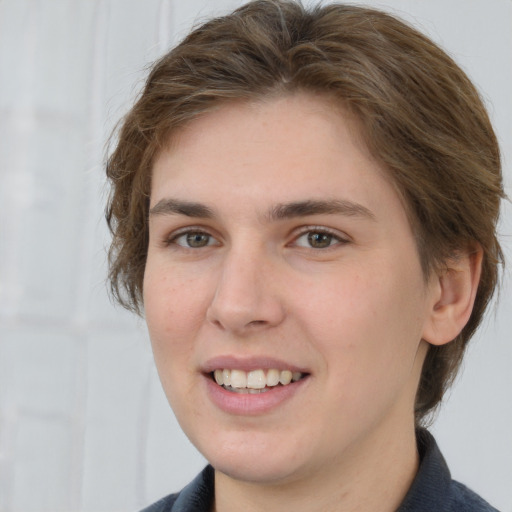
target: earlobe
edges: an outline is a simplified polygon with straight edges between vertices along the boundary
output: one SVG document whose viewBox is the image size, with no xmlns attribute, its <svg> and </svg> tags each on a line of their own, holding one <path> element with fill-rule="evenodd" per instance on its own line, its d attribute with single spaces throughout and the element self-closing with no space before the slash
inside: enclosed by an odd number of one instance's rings
<svg viewBox="0 0 512 512">
<path fill-rule="evenodd" d="M 434 277 L 435 281 L 431 284 L 434 292 L 429 318 L 423 334 L 423 339 L 433 345 L 443 345 L 453 340 L 461 331 L 469 320 L 473 307 L 480 279 L 483 254 L 482 248 L 478 245 L 471 251 L 457 256 L 446 261 L 445 268 Z"/>
</svg>

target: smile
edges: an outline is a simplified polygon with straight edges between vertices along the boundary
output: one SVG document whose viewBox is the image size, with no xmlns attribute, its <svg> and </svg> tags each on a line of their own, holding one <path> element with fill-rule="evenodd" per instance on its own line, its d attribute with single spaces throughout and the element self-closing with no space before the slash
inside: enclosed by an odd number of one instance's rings
<svg viewBox="0 0 512 512">
<path fill-rule="evenodd" d="M 270 369 L 266 371 L 262 369 L 258 369 L 246 372 L 246 371 L 235 369 L 217 369 L 211 374 L 217 384 L 227 390 L 235 393 L 256 394 L 268 391 L 277 386 L 286 386 L 293 382 L 301 380 L 305 375 L 300 372 L 293 372 L 289 370 Z"/>
</svg>

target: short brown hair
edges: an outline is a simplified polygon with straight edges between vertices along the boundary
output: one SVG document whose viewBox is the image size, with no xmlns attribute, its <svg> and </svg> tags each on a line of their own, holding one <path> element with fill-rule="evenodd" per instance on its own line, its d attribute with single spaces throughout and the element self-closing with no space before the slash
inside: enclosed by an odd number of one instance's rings
<svg viewBox="0 0 512 512">
<path fill-rule="evenodd" d="M 196 28 L 177 46 L 153 66 L 141 95 L 120 126 L 116 146 L 107 162 L 107 175 L 112 187 L 106 214 L 113 238 L 109 254 L 111 291 L 120 304 L 140 314 L 142 307 L 142 289 L 148 242 L 148 213 L 152 162 L 174 131 L 199 115 L 232 100 L 250 100 L 302 91 L 324 94 L 340 102 L 358 117 L 365 141 L 374 157 L 387 171 L 402 198 L 414 231 L 425 277 L 441 267 L 446 258 L 479 245 L 483 250 L 482 274 L 472 314 L 462 332 L 451 342 L 442 346 L 431 346 L 425 360 L 416 400 L 416 419 L 420 420 L 439 403 L 458 370 L 465 347 L 478 325 L 497 285 L 499 264 L 504 261 L 495 230 L 503 191 L 499 147 L 485 108 L 477 91 L 465 74 L 443 50 L 407 24 L 381 11 L 348 5 L 334 4 L 307 9 L 292 0 L 256 0 L 241 7 L 229 15 L 213 19 Z"/>
</svg>

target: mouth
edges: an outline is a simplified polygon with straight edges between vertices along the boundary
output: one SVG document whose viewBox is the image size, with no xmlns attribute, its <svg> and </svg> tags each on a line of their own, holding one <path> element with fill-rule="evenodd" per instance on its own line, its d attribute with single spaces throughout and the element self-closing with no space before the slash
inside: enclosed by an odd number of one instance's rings
<svg viewBox="0 0 512 512">
<path fill-rule="evenodd" d="M 259 369 L 248 371 L 237 369 L 231 369 L 221 368 L 213 370 L 210 374 L 211 379 L 224 389 L 231 392 L 241 394 L 258 394 L 267 392 L 274 389 L 288 386 L 307 377 L 308 374 L 296 371 L 288 370 L 281 370 L 272 368 L 267 370 Z"/>
</svg>

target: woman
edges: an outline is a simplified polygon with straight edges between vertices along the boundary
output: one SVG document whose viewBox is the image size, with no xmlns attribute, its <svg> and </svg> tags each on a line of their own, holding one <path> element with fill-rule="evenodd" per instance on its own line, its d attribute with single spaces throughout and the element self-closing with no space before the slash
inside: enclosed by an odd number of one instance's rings
<svg viewBox="0 0 512 512">
<path fill-rule="evenodd" d="M 484 106 L 469 79 L 443 51 L 408 25 L 380 11 L 335 4 L 308 10 L 294 2 L 259 0 L 197 28 L 153 67 L 142 94 L 123 122 L 106 170 L 113 187 L 106 217 L 113 232 L 110 280 L 120 304 L 145 315 L 162 386 L 183 430 L 211 464 L 187 488 L 149 507 L 148 511 L 306 510 L 333 511 L 494 510 L 489 504 L 452 479 L 432 436 L 421 427 L 427 415 L 435 409 L 456 373 L 467 345 L 495 289 L 501 253 L 495 230 L 503 190 L 498 146 Z"/>
</svg>

